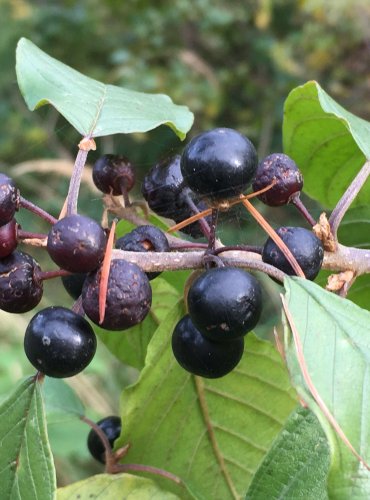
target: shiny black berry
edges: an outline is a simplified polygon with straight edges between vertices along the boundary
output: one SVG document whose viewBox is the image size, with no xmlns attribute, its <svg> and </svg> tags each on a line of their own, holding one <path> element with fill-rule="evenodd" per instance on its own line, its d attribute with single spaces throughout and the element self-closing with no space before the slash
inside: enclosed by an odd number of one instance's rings
<svg viewBox="0 0 370 500">
<path fill-rule="evenodd" d="M 17 247 L 18 243 L 17 239 L 17 235 L 18 225 L 14 218 L 5 224 L 0 227 L 0 258 L 6 257 L 12 253 Z"/>
<path fill-rule="evenodd" d="M 71 377 L 82 371 L 93 359 L 97 347 L 96 337 L 90 325 L 83 317 L 64 307 L 49 307 L 37 313 L 31 320 L 26 330 L 24 341 L 24 347 L 26 355 L 33 366 L 38 370 L 48 376 L 58 378 Z"/>
<path fill-rule="evenodd" d="M 43 293 L 43 283 L 38 277 L 41 270 L 39 265 L 29 254 L 19 251 L 15 251 L 7 257 L 0 260 L 0 309 L 12 313 L 23 313 L 32 310 L 41 300 Z"/>
<path fill-rule="evenodd" d="M 318 275 L 322 265 L 324 255 L 324 251 L 322 243 L 318 237 L 312 232 L 304 228 L 298 227 L 281 227 L 275 231 L 287 246 L 296 259 L 307 279 L 312 280 Z M 262 257 L 263 261 L 274 266 L 289 275 L 295 275 L 295 272 L 281 251 L 272 239 L 268 238 L 263 248 Z"/>
<path fill-rule="evenodd" d="M 152 296 L 151 288 L 146 274 L 136 265 L 128 262 L 122 259 L 114 259 L 111 263 L 109 275 L 106 302 L 105 317 L 103 322 L 100 326 L 108 330 L 125 330 L 143 321 L 150 309 Z M 83 308 L 88 317 L 96 324 L 99 325 L 99 296 L 101 273 L 101 269 L 89 274 L 84 283 L 82 291 L 82 300 Z"/>
<path fill-rule="evenodd" d="M 215 342 L 208 339 L 194 326 L 189 315 L 187 315 L 179 321 L 174 330 L 172 337 L 172 347 L 173 353 L 178 363 L 186 370 L 192 374 L 208 378 L 218 378 L 227 374 L 233 370 L 239 362 L 243 354 L 244 348 L 244 338 L 233 339 L 228 342 Z"/>
<path fill-rule="evenodd" d="M 276 182 L 269 190 L 259 195 L 258 198 L 267 205 L 272 206 L 279 206 L 287 204 L 291 201 L 293 197 L 299 195 L 303 187 L 303 177 L 296 163 L 287 155 L 280 153 L 275 153 L 266 157 L 259 163 L 253 185 L 253 191 L 257 191 L 269 186 L 272 182 Z"/>
<path fill-rule="evenodd" d="M 256 150 L 250 140 L 235 130 L 227 128 L 217 128 L 201 134 L 193 138 L 184 149 L 181 159 L 181 170 L 185 181 L 190 188 L 197 194 L 216 201 L 238 196 L 249 186 L 255 174 L 258 162 Z"/>
<path fill-rule="evenodd" d="M 257 280 L 250 273 L 238 268 L 222 267 L 209 269 L 199 276 L 192 284 L 189 289 L 187 298 L 189 314 L 195 326 L 208 338 L 215 341 L 228 341 L 244 335 L 254 328 L 259 320 L 262 308 L 262 295 L 261 288 Z"/>
<path fill-rule="evenodd" d="M 14 181 L 10 178 L 4 174 L 0 173 L 0 226 L 8 223 L 14 216 L 16 210 L 18 210 L 19 204 L 19 192 L 15 185 Z"/>
<path fill-rule="evenodd" d="M 122 190 L 124 189 L 128 192 L 132 189 L 135 183 L 135 176 L 132 164 L 126 157 L 110 154 L 106 154 L 97 160 L 93 167 L 92 175 L 94 183 L 98 189 L 104 193 L 111 194 L 117 196 L 122 194 Z"/>
<path fill-rule="evenodd" d="M 115 440 L 118 438 L 121 432 L 121 418 L 117 416 L 109 416 L 104 418 L 97 422 L 97 424 L 106 436 L 112 449 L 113 449 Z M 103 444 L 100 438 L 93 428 L 91 429 L 88 435 L 87 442 L 87 446 L 90 453 L 95 459 L 101 463 L 105 464 L 105 449 Z"/>
<path fill-rule="evenodd" d="M 77 300 L 80 295 L 81 295 L 82 291 L 83 284 L 88 273 L 75 273 L 67 276 L 62 276 L 62 282 L 65 289 L 71 297 Z"/>
<path fill-rule="evenodd" d="M 100 225 L 94 220 L 88 217 L 76 214 L 63 218 L 53 225 L 48 235 L 47 244 L 47 249 L 52 260 L 62 268 L 69 271 L 82 273 L 92 271 L 98 267 L 104 256 L 106 244 L 106 236 L 104 231 Z"/>
<path fill-rule="evenodd" d="M 133 230 L 117 240 L 115 245 L 117 249 L 138 252 L 167 252 L 171 250 L 167 239 L 163 231 L 154 226 L 148 225 L 142 225 L 144 226 L 139 226 Z M 149 280 L 151 280 L 158 276 L 161 272 L 146 273 Z"/>
</svg>

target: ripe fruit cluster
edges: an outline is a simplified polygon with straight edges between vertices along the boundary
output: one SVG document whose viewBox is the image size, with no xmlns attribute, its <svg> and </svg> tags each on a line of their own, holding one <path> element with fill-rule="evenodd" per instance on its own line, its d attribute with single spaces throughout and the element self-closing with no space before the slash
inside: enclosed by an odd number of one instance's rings
<svg viewBox="0 0 370 500">
<path fill-rule="evenodd" d="M 297 202 L 303 183 L 302 176 L 293 160 L 282 154 L 270 155 L 258 164 L 257 153 L 249 139 L 233 129 L 217 128 L 194 137 L 184 149 L 182 155 L 173 156 L 153 166 L 142 182 L 142 193 L 150 208 L 161 216 L 181 222 L 191 217 L 191 223 L 181 230 L 194 238 L 205 236 L 208 240 L 204 272 L 192 282 L 187 295 L 188 314 L 177 324 L 172 337 L 172 348 L 176 359 L 183 368 L 197 375 L 213 378 L 223 376 L 235 368 L 243 354 L 245 335 L 255 327 L 260 317 L 262 305 L 262 291 L 257 279 L 244 269 L 222 266 L 214 245 L 218 209 L 245 199 L 245 190 L 252 184 L 263 202 L 273 206 Z M 27 357 L 36 369 L 51 377 L 69 377 L 78 373 L 88 365 L 95 354 L 97 342 L 92 326 L 84 316 L 100 327 L 110 330 L 125 330 L 143 321 L 151 308 L 152 294 L 150 282 L 161 273 L 153 271 L 146 273 L 138 266 L 119 258 L 111 258 L 109 231 L 91 218 L 71 211 L 57 220 L 22 197 L 13 180 L 0 173 L 0 309 L 15 313 L 30 311 L 38 305 L 42 297 L 44 279 L 60 276 L 67 291 L 76 301 L 71 310 L 60 306 L 47 307 L 38 311 L 30 321 L 25 334 L 24 346 Z M 321 268 L 323 253 L 322 243 L 309 229 L 282 227 L 267 240 L 261 252 L 262 260 L 289 274 L 295 274 L 279 241 L 284 242 L 309 280 L 314 279 Z M 126 157 L 105 154 L 95 163 L 92 174 L 94 183 L 104 193 L 114 197 L 121 196 L 122 207 L 131 206 L 129 195 L 135 181 L 133 167 Z M 115 241 L 115 248 L 131 252 L 172 252 L 167 236 L 159 229 L 146 223 Z M 57 271 L 43 272 L 31 255 L 17 250 L 18 243 L 26 238 L 43 240 L 50 258 L 59 267 Z M 15 214 L 23 206 L 52 223 L 47 236 L 24 232 L 16 222 Z"/>
</svg>

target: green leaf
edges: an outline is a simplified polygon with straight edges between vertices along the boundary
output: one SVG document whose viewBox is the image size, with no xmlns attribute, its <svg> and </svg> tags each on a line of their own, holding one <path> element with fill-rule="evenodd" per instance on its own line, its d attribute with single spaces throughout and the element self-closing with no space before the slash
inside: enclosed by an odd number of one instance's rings
<svg viewBox="0 0 370 500">
<path fill-rule="evenodd" d="M 365 206 L 361 206 L 349 209 L 342 220 L 338 230 L 338 237 L 341 244 L 358 248 L 370 248 L 370 205 Z"/>
<path fill-rule="evenodd" d="M 180 298 L 179 292 L 171 285 L 160 277 L 156 277 L 151 283 L 153 300 L 151 309 L 148 315 L 143 322 L 128 330 L 124 331 L 106 331 L 95 326 L 94 328 L 99 337 L 111 352 L 124 363 L 139 369 L 143 367 L 147 350 L 147 346 L 154 332 L 167 313 Z"/>
<path fill-rule="evenodd" d="M 311 81 L 291 91 L 285 102 L 284 112 L 283 135 L 284 151 L 296 161 L 304 176 L 304 191 L 327 208 L 333 208 L 361 167 L 364 163 L 366 158 L 370 159 L 370 143 L 368 139 L 370 132 L 370 123 L 350 113 L 334 101 L 320 86 L 317 82 Z M 370 183 L 363 187 L 353 205 L 367 204 L 370 199 Z"/>
<path fill-rule="evenodd" d="M 22 382 L 0 407 L 0 478 L 1 498 L 12 500 L 36 500 L 41 499 L 46 500 L 55 498 L 56 482 L 53 460 L 48 440 L 45 415 L 40 387 L 40 383 L 33 377 Z"/>
<path fill-rule="evenodd" d="M 57 500 L 89 500 L 92 498 L 102 500 L 124 499 L 151 500 L 174 500 L 179 499 L 179 497 L 167 491 L 160 489 L 152 480 L 127 474 L 100 474 L 59 489 L 57 495 Z"/>
<path fill-rule="evenodd" d="M 159 467 L 179 476 L 196 498 L 219 498 L 225 500 L 243 496 L 262 460 L 296 404 L 296 400 L 291 388 L 286 371 L 277 352 L 270 343 L 259 340 L 251 332 L 246 339 L 244 357 L 236 369 L 225 377 L 214 380 L 201 379 L 190 374 L 181 368 L 174 358 L 171 347 L 171 334 L 177 322 L 184 314 L 182 305 L 178 303 L 162 322 L 149 344 L 145 366 L 137 383 L 123 391 L 121 402 L 121 416 L 125 424 L 117 446 L 129 442 L 133 445 L 124 461 Z"/>
<path fill-rule="evenodd" d="M 320 396 L 357 452 L 369 463 L 370 459 L 370 427 L 367 423 L 370 410 L 370 380 L 369 376 L 370 360 L 370 313 L 358 307 L 350 301 L 328 292 L 309 281 L 296 278 L 288 278 L 285 282 L 287 303 L 302 344 L 305 362 L 313 383 Z M 287 361 L 293 384 L 300 395 L 319 418 L 327 434 L 332 451 L 332 458 L 328 485 L 330 498 L 370 498 L 370 472 L 366 470 L 349 450 L 330 425 L 322 412 L 314 401 L 301 374 L 290 329 L 286 328 L 285 337 Z"/>
<path fill-rule="evenodd" d="M 168 96 L 160 94 L 146 94 L 110 85 L 106 85 L 90 78 L 80 73 L 46 54 L 29 40 L 22 38 L 18 43 L 16 68 L 18 83 L 22 94 L 30 110 L 34 110 L 46 104 L 52 104 L 82 136 L 100 137 L 120 133 L 145 132 L 164 124 L 172 128 L 177 135 L 183 140 L 193 122 L 193 114 L 184 106 L 175 105 Z"/>
<path fill-rule="evenodd" d="M 290 416 L 281 432 L 263 461 L 254 478 L 246 496 L 246 500 L 264 500 L 304 498 L 306 500 L 324 500 L 328 498 L 326 484 L 328 470 L 330 459 L 329 448 L 325 434 L 315 415 L 308 409 L 298 407 Z"/>
<path fill-rule="evenodd" d="M 81 401 L 75 392 L 67 383 L 60 379 L 46 377 L 42 386 L 46 415 L 48 424 L 55 424 L 64 422 L 68 420 L 79 418 L 86 413 Z"/>
</svg>

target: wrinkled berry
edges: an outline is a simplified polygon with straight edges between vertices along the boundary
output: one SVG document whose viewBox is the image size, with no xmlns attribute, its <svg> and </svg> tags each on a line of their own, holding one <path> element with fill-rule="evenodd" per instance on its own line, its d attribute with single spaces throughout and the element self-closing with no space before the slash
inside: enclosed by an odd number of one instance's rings
<svg viewBox="0 0 370 500">
<path fill-rule="evenodd" d="M 117 249 L 136 252 L 167 252 L 171 250 L 167 239 L 164 233 L 157 227 L 149 225 L 142 225 L 144 226 L 139 226 L 133 230 L 117 240 L 115 245 Z M 146 273 L 150 281 L 162 273 L 160 272 L 152 272 Z"/>
<path fill-rule="evenodd" d="M 269 186 L 272 182 L 276 182 L 269 190 L 259 195 L 258 198 L 267 205 L 272 206 L 279 206 L 287 204 L 291 201 L 293 197 L 299 194 L 303 187 L 303 177 L 295 162 L 287 155 L 280 153 L 275 153 L 268 156 L 261 161 L 258 167 L 253 185 L 253 190 L 257 191 Z"/>
<path fill-rule="evenodd" d="M 43 282 L 38 278 L 38 274 L 41 270 L 39 265 L 29 254 L 19 251 L 15 251 L 7 257 L 0 260 L 0 309 L 13 313 L 23 313 L 32 310 L 41 300 L 43 293 Z"/>
<path fill-rule="evenodd" d="M 87 277 L 84 283 L 82 291 L 82 302 L 83 308 L 88 317 L 96 324 L 108 330 L 125 330 L 143 321 L 150 309 L 152 296 L 151 288 L 146 274 L 136 265 L 120 259 L 114 259 L 111 263 L 109 274 L 106 302 L 105 317 L 103 323 L 99 325 L 99 296 L 101 273 L 101 269 L 91 273 Z"/>
<path fill-rule="evenodd" d="M 75 214 L 66 217 L 58 221 L 51 229 L 48 235 L 47 245 L 47 249 L 52 260 L 62 268 L 68 271 L 82 273 L 92 271 L 98 267 L 104 256 L 106 244 L 106 236 L 104 231 L 100 225 L 94 220 L 86 216 Z"/>
<path fill-rule="evenodd" d="M 0 173 L 0 226 L 8 223 L 14 216 L 16 210 L 18 210 L 19 202 L 19 192 L 15 185 L 14 181 L 3 173 Z"/>
</svg>

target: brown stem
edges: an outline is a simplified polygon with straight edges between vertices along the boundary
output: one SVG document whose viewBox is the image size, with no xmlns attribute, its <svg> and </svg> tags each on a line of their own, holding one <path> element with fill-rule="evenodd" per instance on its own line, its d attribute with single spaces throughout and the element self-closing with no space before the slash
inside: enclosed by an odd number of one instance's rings
<svg viewBox="0 0 370 500">
<path fill-rule="evenodd" d="M 299 193 L 295 193 L 297 194 L 293 196 L 291 200 L 291 203 L 298 209 L 301 214 L 312 227 L 316 225 L 318 223 L 317 222 L 312 216 L 309 212 L 304 204 L 301 199 Z"/>
<path fill-rule="evenodd" d="M 42 233 L 37 233 L 25 231 L 21 229 L 18 228 L 17 231 L 17 238 L 18 240 L 33 239 L 43 240 L 47 238 L 47 235 Z"/>
<path fill-rule="evenodd" d="M 83 149 L 79 149 L 75 162 L 73 172 L 71 177 L 70 182 L 67 199 L 67 216 L 72 215 L 77 213 L 77 203 L 79 191 L 84 165 L 85 165 L 88 153 L 88 150 Z"/>
<path fill-rule="evenodd" d="M 37 278 L 44 281 L 45 280 L 51 279 L 59 277 L 68 276 L 72 274 L 71 272 L 61 269 L 57 270 L 51 271 L 41 271 L 37 273 Z"/>
<path fill-rule="evenodd" d="M 57 221 L 57 219 L 41 208 L 21 196 L 20 195 L 19 204 L 20 206 L 32 212 L 51 224 L 55 224 Z"/>
<path fill-rule="evenodd" d="M 356 176 L 348 187 L 343 195 L 332 212 L 329 221 L 332 233 L 337 242 L 337 233 L 339 225 L 348 209 L 351 204 L 358 194 L 362 187 L 366 181 L 370 173 L 370 161 L 366 161 Z"/>
<path fill-rule="evenodd" d="M 111 472 L 120 473 L 130 471 L 144 472 L 154 474 L 163 477 L 172 481 L 178 484 L 182 484 L 182 480 L 177 476 L 165 470 L 158 468 L 146 465 L 138 464 L 114 464 L 113 468 Z"/>
</svg>

